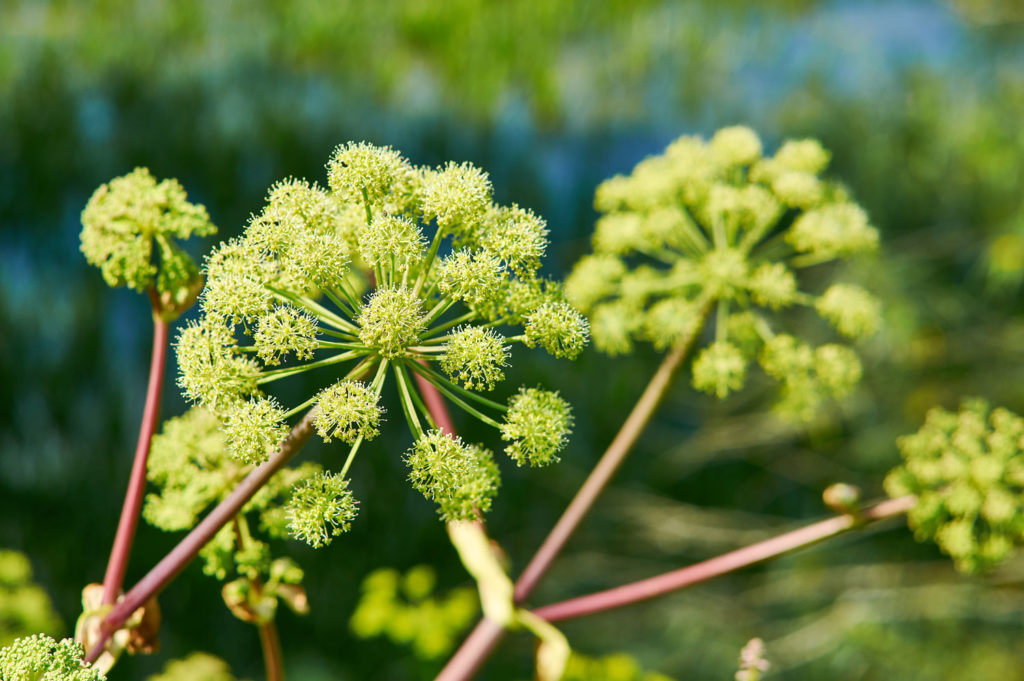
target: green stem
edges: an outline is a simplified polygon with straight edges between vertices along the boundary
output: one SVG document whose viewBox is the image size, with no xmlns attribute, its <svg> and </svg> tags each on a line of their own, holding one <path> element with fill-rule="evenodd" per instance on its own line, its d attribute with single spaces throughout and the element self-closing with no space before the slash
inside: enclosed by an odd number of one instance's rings
<svg viewBox="0 0 1024 681">
<path fill-rule="evenodd" d="M 502 404 L 488 399 L 479 394 L 461 387 L 446 378 L 428 366 L 418 362 L 409 364 L 412 368 L 434 382 L 440 382 L 452 390 L 467 397 L 476 401 L 482 405 L 490 407 L 503 412 L 507 412 L 508 407 Z"/>
<path fill-rule="evenodd" d="M 359 435 L 351 447 L 344 464 L 340 472 L 340 477 L 344 478 L 355 458 L 357 452 L 363 440 L 363 436 Z"/>
<path fill-rule="evenodd" d="M 350 351 L 328 358 L 307 364 L 262 372 L 260 377 L 256 383 L 260 385 L 312 369 L 328 366 L 353 359 L 361 355 L 365 354 L 365 350 L 361 351 Z"/>
<path fill-rule="evenodd" d="M 394 368 L 401 398 L 401 404 L 405 417 L 412 432 L 417 438 L 421 438 L 424 434 L 422 426 L 419 421 L 413 401 L 410 393 L 410 389 L 406 381 L 407 377 L 401 364 L 396 364 Z"/>
<path fill-rule="evenodd" d="M 413 289 L 413 296 L 418 295 L 424 283 L 438 251 L 443 237 L 443 229 L 438 226 L 428 252 Z"/>
<path fill-rule="evenodd" d="M 336 295 L 335 293 L 328 289 L 324 289 L 323 292 L 338 308 L 347 313 L 350 317 L 354 318 L 357 314 L 356 310 L 346 301 Z"/>
<path fill-rule="evenodd" d="M 450 321 L 430 329 L 428 335 L 421 338 L 422 341 L 426 341 L 431 339 L 435 339 L 438 335 L 457 325 L 470 321 L 477 315 L 471 312 L 462 315 Z"/>
</svg>

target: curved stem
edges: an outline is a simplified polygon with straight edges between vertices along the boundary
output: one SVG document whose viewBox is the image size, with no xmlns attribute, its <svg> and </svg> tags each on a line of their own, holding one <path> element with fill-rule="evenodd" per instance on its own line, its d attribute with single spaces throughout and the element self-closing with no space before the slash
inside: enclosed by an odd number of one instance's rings
<svg viewBox="0 0 1024 681">
<path fill-rule="evenodd" d="M 139 517 L 145 490 L 147 464 L 151 441 L 158 422 L 168 343 L 169 322 L 163 319 L 154 307 L 153 314 L 154 336 L 146 398 L 130 478 L 103 583 L 102 604 L 112 605 L 117 599 L 123 585 L 124 577 Z"/>
<path fill-rule="evenodd" d="M 837 516 L 710 559 L 684 568 L 622 586 L 556 603 L 534 610 L 534 614 L 551 622 L 578 617 L 628 605 L 669 593 L 818 542 L 836 535 L 888 518 L 905 513 L 914 506 L 917 497 L 910 495 L 885 501 L 856 514 Z"/>
<path fill-rule="evenodd" d="M 280 640 L 274 620 L 272 619 L 258 625 L 261 645 L 264 657 L 267 681 L 284 681 L 285 677 Z"/>
<path fill-rule="evenodd" d="M 278 450 L 265 462 L 250 472 L 226 498 L 221 502 L 120 600 L 105 617 L 102 627 L 103 637 L 88 651 L 85 660 L 92 663 L 102 652 L 110 636 L 123 625 L 135 610 L 160 591 L 189 564 L 203 546 L 226 524 L 231 520 L 262 486 L 292 458 L 310 438 L 313 432 L 313 423 L 317 408 L 313 407 L 291 431 Z"/>
<path fill-rule="evenodd" d="M 650 420 L 666 394 L 675 375 L 682 365 L 698 334 L 708 313 L 706 304 L 700 316 L 701 322 L 695 325 L 689 334 L 679 340 L 666 356 L 612 442 L 533 557 L 516 583 L 515 598 L 517 603 L 524 601 L 535 587 L 619 467 Z"/>
<path fill-rule="evenodd" d="M 515 603 L 520 604 L 528 597 L 627 455 L 658 407 L 694 343 L 709 312 L 711 303 L 704 300 L 700 314 L 700 321 L 689 334 L 680 339 L 666 356 L 614 439 L 529 563 L 515 585 Z M 435 681 L 463 681 L 470 678 L 478 670 L 504 634 L 503 627 L 484 617 L 444 667 Z"/>
</svg>

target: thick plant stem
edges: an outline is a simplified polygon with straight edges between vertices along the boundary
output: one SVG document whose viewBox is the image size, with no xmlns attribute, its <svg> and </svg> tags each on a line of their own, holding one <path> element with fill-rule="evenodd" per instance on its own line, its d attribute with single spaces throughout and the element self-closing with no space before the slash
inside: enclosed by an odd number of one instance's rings
<svg viewBox="0 0 1024 681">
<path fill-rule="evenodd" d="M 233 520 L 235 516 L 260 488 L 292 458 L 311 437 L 316 410 L 314 406 L 293 428 L 278 450 L 265 462 L 249 473 L 230 494 L 221 502 L 117 603 L 104 619 L 102 630 L 103 638 L 87 652 L 86 661 L 92 662 L 99 656 L 111 634 L 122 626 L 136 609 L 143 605 L 148 599 L 159 592 L 179 573 L 183 570 L 205 544 L 225 525 Z"/>
<path fill-rule="evenodd" d="M 545 573 L 626 457 L 650 420 L 666 394 L 676 373 L 687 356 L 699 329 L 699 325 L 689 335 L 679 341 L 664 358 L 661 364 L 613 440 L 531 560 L 516 583 L 515 596 L 516 602 L 520 603 L 526 599 Z"/>
<path fill-rule="evenodd" d="M 130 478 L 103 583 L 102 603 L 109 606 L 115 602 L 122 588 L 127 565 L 137 526 L 145 490 L 147 464 L 151 441 L 158 423 L 168 343 L 169 322 L 162 318 L 155 307 L 153 313 L 154 335 L 146 398 Z"/>
<path fill-rule="evenodd" d="M 815 543 L 848 531 L 861 528 L 865 525 L 905 513 L 913 507 L 917 498 L 911 495 L 881 502 L 854 515 L 840 515 L 707 560 L 678 570 L 622 586 L 553 604 L 534 610 L 534 614 L 551 622 L 574 618 L 636 603 L 687 587 Z"/>
<path fill-rule="evenodd" d="M 260 639 L 265 663 L 267 681 L 284 681 L 285 678 L 280 640 L 275 623 L 272 619 L 258 626 Z"/>
<path fill-rule="evenodd" d="M 455 429 L 449 411 L 438 389 L 419 372 L 412 371 L 425 405 L 436 425 L 441 431 L 455 436 Z M 420 361 L 422 365 L 427 366 L 426 362 Z"/>
<path fill-rule="evenodd" d="M 701 323 L 695 325 L 689 334 L 680 339 L 666 356 L 612 442 L 529 563 L 515 585 L 515 602 L 520 605 L 530 594 L 623 461 L 659 406 L 692 347 L 710 307 L 705 304 L 700 315 Z M 435 681 L 461 681 L 471 678 L 497 644 L 504 632 L 503 627 L 483 617 L 444 668 Z"/>
</svg>

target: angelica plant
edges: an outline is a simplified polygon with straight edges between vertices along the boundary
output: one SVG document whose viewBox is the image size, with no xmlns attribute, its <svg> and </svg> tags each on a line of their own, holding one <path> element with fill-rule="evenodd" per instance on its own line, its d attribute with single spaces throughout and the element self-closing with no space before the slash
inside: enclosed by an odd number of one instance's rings
<svg viewBox="0 0 1024 681">
<path fill-rule="evenodd" d="M 816 347 L 780 329 L 778 317 L 791 307 L 813 310 L 849 340 L 872 336 L 880 322 L 880 304 L 870 293 L 851 283 L 836 283 L 816 293 L 801 290 L 798 274 L 803 270 L 876 250 L 879 234 L 842 186 L 821 177 L 831 157 L 815 140 L 788 140 L 770 157 L 764 156 L 761 140 L 749 127 L 722 128 L 708 141 L 684 136 L 671 143 L 662 155 L 646 158 L 627 176 L 616 176 L 598 187 L 594 204 L 601 213 L 593 238 L 593 253 L 582 257 L 567 280 L 566 294 L 591 320 L 595 347 L 611 356 L 631 352 L 636 342 L 649 342 L 660 351 L 693 342 L 708 317 L 714 317 L 713 341 L 696 355 L 692 368 L 692 386 L 721 399 L 742 388 L 753 362 L 782 384 L 777 410 L 796 421 L 811 418 L 825 398 L 847 395 L 860 379 L 861 366 L 857 353 L 846 344 L 830 343 Z"/>
<path fill-rule="evenodd" d="M 467 414 L 499 430 L 515 463 L 541 466 L 556 460 L 572 424 L 568 404 L 555 393 L 535 388 L 515 394 L 507 405 L 485 395 L 503 382 L 512 345 L 540 346 L 556 357 L 575 358 L 588 341 L 588 322 L 563 298 L 559 286 L 537 274 L 548 242 L 545 221 L 523 207 L 494 205 L 488 175 L 469 163 L 450 163 L 437 169 L 415 167 L 392 148 L 350 143 L 337 148 L 327 164 L 328 187 L 290 178 L 271 187 L 265 208 L 251 219 L 243 235 L 220 246 L 207 258 L 202 318 L 182 331 L 177 341 L 181 387 L 188 398 L 219 416 L 229 450 L 242 463 L 264 462 L 286 435 L 290 419 L 315 406 L 313 427 L 325 441 L 340 440 L 349 446 L 348 458 L 338 475 L 309 482 L 291 498 L 291 533 L 316 546 L 326 544 L 351 521 L 355 503 L 344 479 L 361 445 L 377 436 L 386 417 L 380 401 L 389 377 L 396 386 L 404 419 L 416 443 L 406 456 L 414 486 L 439 504 L 439 513 L 445 520 L 467 518 L 487 509 L 498 484 L 498 470 L 488 449 L 463 444 L 453 433 L 442 433 L 415 386 L 414 376 L 426 381 Z M 290 408 L 268 393 L 275 382 L 309 371 L 318 371 L 323 388 Z M 373 286 L 365 292 L 366 274 Z"/>
</svg>

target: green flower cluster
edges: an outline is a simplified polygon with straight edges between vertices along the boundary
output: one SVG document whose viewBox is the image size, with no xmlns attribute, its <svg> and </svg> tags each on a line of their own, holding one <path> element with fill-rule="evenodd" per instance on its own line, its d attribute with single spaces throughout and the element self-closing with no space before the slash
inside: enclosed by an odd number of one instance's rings
<svg viewBox="0 0 1024 681">
<path fill-rule="evenodd" d="M 186 239 L 193 235 L 206 236 L 217 232 L 204 207 L 187 202 L 185 191 L 175 179 L 158 182 L 145 167 L 137 169 L 100 186 L 93 194 L 82 213 L 81 250 L 90 264 L 100 267 L 104 278 L 110 286 L 127 286 L 140 291 L 153 288 L 160 294 L 163 310 L 173 317 L 193 303 L 202 283 L 198 268 L 187 253 L 178 246 L 174 239 Z"/>
<path fill-rule="evenodd" d="M 964 401 L 958 414 L 938 408 L 930 410 L 924 424 L 917 433 L 901 437 L 897 442 L 906 463 L 892 470 L 885 480 L 886 491 L 894 497 L 910 494 L 917 495 L 917 502 L 908 515 L 908 522 L 919 540 L 934 540 L 942 550 L 953 558 L 958 570 L 969 573 L 981 572 L 1004 560 L 1024 538 L 1024 419 L 1002 408 L 991 409 L 983 399 Z"/>
<path fill-rule="evenodd" d="M 181 531 L 193 527 L 204 510 L 224 499 L 253 468 L 252 464 L 240 461 L 229 454 L 226 435 L 221 429 L 221 423 L 213 413 L 203 408 L 193 408 L 180 417 L 166 421 L 161 432 L 153 438 L 146 477 L 159 491 L 147 494 L 143 515 L 150 524 L 166 531 Z M 262 580 L 265 584 L 261 596 L 278 596 L 293 606 L 295 586 L 301 579 L 301 571 L 286 559 L 274 559 L 270 546 L 253 531 L 254 527 L 268 538 L 279 539 L 289 536 L 289 508 L 299 494 L 294 491 L 320 475 L 320 465 L 307 462 L 295 468 L 282 469 L 245 505 L 234 521 L 224 526 L 200 552 L 205 573 L 222 581 L 234 575 L 248 580 Z M 267 586 L 279 584 L 286 585 L 275 591 Z"/>
<path fill-rule="evenodd" d="M 46 635 L 34 635 L 15 640 L 11 645 L 0 649 L 0 679 L 15 681 L 102 681 L 107 678 L 100 670 L 85 664 L 82 660 L 84 653 L 81 645 L 67 638 L 59 642 Z"/>
<path fill-rule="evenodd" d="M 791 307 L 812 308 L 842 335 L 855 340 L 873 334 L 880 322 L 880 304 L 862 288 L 838 283 L 815 295 L 799 290 L 796 271 L 877 249 L 878 236 L 862 209 L 852 202 L 843 188 L 820 177 L 831 156 L 814 140 L 787 141 L 772 157 L 765 157 L 758 136 L 749 128 L 737 126 L 721 129 L 707 142 L 695 137 L 680 137 L 661 155 L 644 159 L 629 176 L 616 176 L 597 187 L 595 206 L 602 214 L 593 237 L 594 252 L 581 258 L 564 286 L 568 299 L 589 316 L 596 348 L 611 355 L 631 352 L 637 341 L 651 342 L 658 350 L 693 342 L 710 315 L 715 314 L 714 341 L 697 355 L 693 367 L 693 386 L 722 398 L 744 386 L 748 367 L 755 361 L 784 384 L 780 412 L 798 419 L 808 419 L 824 398 L 845 394 L 859 378 L 860 364 L 855 353 L 835 344 L 816 349 L 773 331 L 769 317 Z"/>
<path fill-rule="evenodd" d="M 207 286 L 200 297 L 204 316 L 182 331 L 176 341 L 181 387 L 189 399 L 217 413 L 233 456 L 246 463 L 264 462 L 286 435 L 290 418 L 315 405 L 314 427 L 326 442 L 338 437 L 351 447 L 341 474 L 344 478 L 361 444 L 378 435 L 384 411 L 379 403 L 387 378 L 393 375 L 404 415 L 421 451 L 429 447 L 436 425 L 413 381 L 415 375 L 435 386 L 452 404 L 501 431 L 517 464 L 541 465 L 556 460 L 571 425 L 567 405 L 552 392 L 533 400 L 539 426 L 516 416 L 516 408 L 483 396 L 503 381 L 512 344 L 543 348 L 556 357 L 575 358 L 589 340 L 589 322 L 566 301 L 559 286 L 537 274 L 548 243 L 546 223 L 526 208 L 494 204 L 488 175 L 472 165 L 451 163 L 435 169 L 413 166 L 394 149 L 363 144 L 338 146 L 327 164 L 328 187 L 290 178 L 271 187 L 265 208 L 251 220 L 243 235 L 218 247 L 206 261 Z M 451 474 L 413 472 L 417 487 L 440 504 L 442 517 L 464 517 L 451 504 L 487 507 L 496 484 L 480 482 L 495 470 L 489 451 L 472 448 L 473 454 L 445 464 Z M 298 496 L 303 508 L 293 507 L 293 531 L 319 545 L 347 526 L 355 507 L 349 491 L 323 477 L 320 484 L 309 483 Z M 323 370 L 323 390 L 291 409 L 264 393 L 273 382 L 311 370 Z M 321 530 L 298 527 L 322 511 L 331 516 Z M 347 511 L 331 505 L 344 498 Z M 332 494 L 319 505 L 314 496 Z"/>
<path fill-rule="evenodd" d="M 432 568 L 426 565 L 412 567 L 403 575 L 390 568 L 377 569 L 363 580 L 360 599 L 350 621 L 350 628 L 355 635 L 365 639 L 385 635 L 397 645 L 409 645 L 418 659 L 433 660 L 448 654 L 458 642 L 458 638 L 477 616 L 479 608 L 476 590 L 470 587 L 455 588 L 443 597 L 432 596 L 436 583 L 436 576 Z"/>
<path fill-rule="evenodd" d="M 26 555 L 17 551 L 0 549 L 0 646 L 5 646 L 22 636 L 36 632 L 55 632 L 61 628 L 61 622 L 47 593 L 32 580 L 32 567 Z"/>
</svg>

